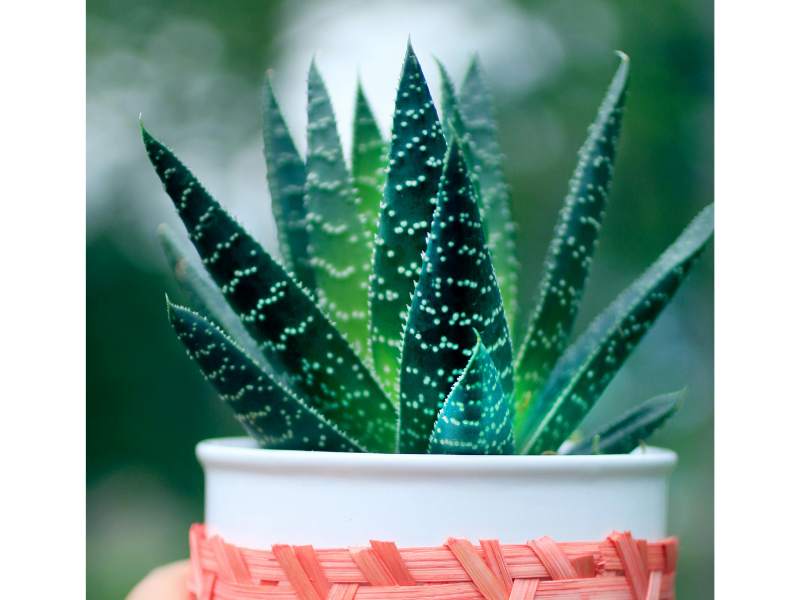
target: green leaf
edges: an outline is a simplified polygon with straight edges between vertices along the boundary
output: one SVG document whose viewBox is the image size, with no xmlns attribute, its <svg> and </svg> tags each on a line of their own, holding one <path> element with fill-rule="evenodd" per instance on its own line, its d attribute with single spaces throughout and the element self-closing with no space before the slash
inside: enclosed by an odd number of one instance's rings
<svg viewBox="0 0 800 600">
<path fill-rule="evenodd" d="M 253 438 L 263 447 L 279 449 L 314 450 L 350 452 L 365 450 L 328 422 L 317 412 L 303 403 L 300 399 L 265 372 L 219 328 L 195 312 L 167 301 L 169 319 L 179 338 L 221 398 L 233 411 L 236 418 Z"/>
<path fill-rule="evenodd" d="M 462 152 L 467 153 L 467 148 L 463 148 L 463 142 L 466 141 L 468 134 L 458 102 L 457 96 L 453 82 L 444 64 L 437 60 L 441 80 L 442 112 L 442 117 L 441 119 L 448 144 L 452 142 L 453 137 L 457 137 L 462 143 Z"/>
<path fill-rule="evenodd" d="M 383 139 L 377 122 L 367 100 L 359 79 L 357 86 L 354 121 L 353 125 L 352 170 L 356 192 L 360 200 L 360 221 L 362 225 L 362 241 L 371 259 L 373 255 L 375 238 L 377 233 L 379 214 L 386 177 L 386 167 L 388 160 L 388 147 Z M 366 351 L 366 362 L 372 365 L 372 354 Z M 372 269 L 371 260 L 368 269 Z"/>
<path fill-rule="evenodd" d="M 460 110 L 454 86 L 452 80 L 443 64 L 437 60 L 441 78 L 442 108 L 442 121 L 445 134 L 448 144 L 452 144 L 454 140 L 459 140 L 462 155 L 467 166 L 474 191 L 476 195 L 481 212 L 485 235 L 489 236 L 480 189 L 480 181 L 478 175 L 478 169 L 472 148 L 472 139 L 470 134 L 467 130 Z"/>
<path fill-rule="evenodd" d="M 244 327 L 240 319 L 228 304 L 221 292 L 215 285 L 196 257 L 185 252 L 175 232 L 165 224 L 158 226 L 158 236 L 171 271 L 179 285 L 191 302 L 212 318 L 262 369 L 270 370 L 258 346 Z"/>
<path fill-rule="evenodd" d="M 352 162 L 353 177 L 357 193 L 361 201 L 360 207 L 365 230 L 364 237 L 371 250 L 373 245 L 378 223 L 380 207 L 386 178 L 386 167 L 388 160 L 388 148 L 382 136 L 376 120 L 365 95 L 360 80 L 357 87 L 353 133 Z"/>
<path fill-rule="evenodd" d="M 306 227 L 306 211 L 304 203 L 304 189 L 306 177 L 305 165 L 297 150 L 286 125 L 273 91 L 269 75 L 266 75 L 264 84 L 263 93 L 262 117 L 264 153 L 268 175 L 268 184 L 272 201 L 272 211 L 275 219 L 281 252 L 286 265 L 300 283 L 313 292 L 316 288 L 308 247 L 309 242 Z"/>
<path fill-rule="evenodd" d="M 366 237 L 360 197 L 356 193 L 344 160 L 332 105 L 316 65 L 312 61 L 308 81 L 308 137 L 306 195 L 309 251 L 314 269 L 319 303 L 360 356 L 366 355 L 367 341 L 368 280 L 371 268 L 371 249 Z"/>
<path fill-rule="evenodd" d="M 519 266 L 516 255 L 516 229 L 511 215 L 509 187 L 503 172 L 503 156 L 500 149 L 492 99 L 482 73 L 476 56 L 470 64 L 458 97 L 458 103 L 470 149 L 470 164 L 477 176 L 484 220 L 488 234 L 488 243 L 495 271 L 502 295 L 509 327 L 513 332 L 518 303 L 518 289 L 517 275 Z"/>
<path fill-rule="evenodd" d="M 143 138 L 150 159 L 177 209 L 206 268 L 276 372 L 287 377 L 293 389 L 301 394 L 305 402 L 369 451 L 387 452 L 394 450 L 396 431 L 396 411 L 368 370 L 303 288 L 208 194 L 185 166 L 164 146 L 143 129 Z"/>
<path fill-rule="evenodd" d="M 457 140 L 449 148 L 421 273 L 413 297 L 404 336 L 400 381 L 400 417 L 399 452 L 424 453 L 427 449 L 434 422 L 446 398 L 463 369 L 474 348 L 476 330 L 485 344 L 498 371 L 502 388 L 509 396 L 513 390 L 512 350 L 499 290 L 484 237 L 479 209 L 461 153 Z"/>
<path fill-rule="evenodd" d="M 504 392 L 500 377 L 489 352 L 478 337 L 467 364 L 446 400 L 435 422 L 429 445 L 428 452 L 434 454 L 514 454 L 513 425 L 510 396 Z"/>
<path fill-rule="evenodd" d="M 534 454 L 557 450 L 561 444 L 580 423 L 641 339 L 674 295 L 713 235 L 713 204 L 704 208 L 673 243 L 648 269 L 599 315 L 557 363 L 534 408 L 527 416 L 516 439 L 521 440 L 521 454 Z"/>
<path fill-rule="evenodd" d="M 443 63 L 437 59 L 436 62 L 438 67 L 441 80 L 441 119 L 448 144 L 451 142 L 451 137 L 454 132 L 464 134 L 463 122 L 457 102 L 457 96 L 454 85 L 450 76 Z M 456 122 L 459 124 L 458 128 L 454 127 Z"/>
<path fill-rule="evenodd" d="M 403 326 L 407 317 L 408 303 L 417 280 L 435 203 L 446 145 L 439 119 L 418 61 L 409 43 L 396 98 L 387 176 L 376 241 L 373 275 L 370 286 L 370 343 L 376 374 L 391 397 L 396 400 Z"/>
<path fill-rule="evenodd" d="M 586 141 L 579 151 L 577 164 L 546 255 L 543 277 L 539 289 L 538 298 L 517 356 L 516 373 L 518 378 L 516 404 L 517 425 L 521 424 L 526 414 L 537 401 L 548 376 L 571 336 L 595 249 L 606 206 L 627 88 L 629 66 L 627 56 L 620 54 L 621 62 L 592 125 Z"/>
<path fill-rule="evenodd" d="M 567 453 L 575 455 L 596 454 L 627 454 L 635 449 L 666 422 L 677 410 L 685 394 L 685 389 L 681 391 L 660 395 L 650 399 L 635 407 L 610 424 L 595 432 L 583 441 L 573 446 Z"/>
</svg>

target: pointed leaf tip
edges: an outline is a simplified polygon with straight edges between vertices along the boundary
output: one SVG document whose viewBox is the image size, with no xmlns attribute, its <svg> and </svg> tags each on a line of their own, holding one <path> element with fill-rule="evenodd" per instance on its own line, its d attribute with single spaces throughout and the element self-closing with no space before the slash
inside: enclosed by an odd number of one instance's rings
<svg viewBox="0 0 800 600">
<path fill-rule="evenodd" d="M 304 397 L 309 406 L 337 425 L 342 431 L 373 451 L 390 451 L 394 446 L 396 414 L 367 367 L 360 360 L 307 293 L 210 195 L 182 162 L 167 148 L 157 145 L 148 149 L 151 160 L 209 273 L 260 348 L 265 357 Z"/>
<path fill-rule="evenodd" d="M 549 450 L 557 450 L 580 423 L 680 287 L 713 236 L 713 204 L 703 209 L 665 251 L 599 315 L 558 360 L 547 380 L 533 409 L 524 414 L 518 430 L 522 453 L 537 454 Z"/>
<path fill-rule="evenodd" d="M 464 138 L 466 130 L 460 110 L 456 91 L 451 78 L 444 64 L 437 59 L 435 59 L 439 70 L 441 82 L 441 120 L 444 126 L 446 138 L 450 141 L 455 137 Z M 470 159 L 471 167 L 474 160 Z M 473 178 L 477 184 L 477 179 Z"/>
<path fill-rule="evenodd" d="M 232 409 L 238 421 L 261 446 L 279 449 L 314 450 L 349 452 L 365 451 L 364 448 L 278 380 L 259 368 L 245 352 L 216 325 L 190 309 L 175 306 L 172 324 L 179 339 L 223 401 Z"/>
<path fill-rule="evenodd" d="M 268 69 L 264 71 L 263 81 L 264 95 L 267 93 L 273 94 L 273 86 L 272 77 L 273 73 L 272 69 Z M 264 99 L 262 96 L 262 103 Z"/>
<path fill-rule="evenodd" d="M 474 329 L 478 329 L 489 351 L 490 359 L 496 367 L 502 390 L 510 395 L 513 387 L 510 339 L 500 296 L 482 226 L 479 207 L 460 144 L 453 142 L 447 150 L 444 169 L 440 180 L 435 209 L 419 278 L 414 291 L 404 331 L 400 371 L 400 423 L 399 448 L 401 452 L 425 452 L 436 417 L 453 384 L 463 371 L 475 343 Z"/>
<path fill-rule="evenodd" d="M 308 250 L 308 237 L 306 229 L 307 216 L 304 201 L 304 188 L 306 180 L 306 169 L 305 162 L 300 156 L 283 116 L 273 90 L 271 78 L 268 74 L 264 81 L 262 103 L 262 124 L 263 146 L 272 211 L 275 220 L 281 253 L 284 263 L 305 288 L 314 294 L 316 290 L 316 284 Z"/>
<path fill-rule="evenodd" d="M 312 77 L 316 79 L 321 79 L 321 74 L 320 74 L 316 59 L 316 55 L 313 55 L 310 62 L 309 67 L 309 77 Z"/>
<path fill-rule="evenodd" d="M 503 299 L 503 304 L 510 330 L 514 332 L 514 325 L 517 309 L 518 283 L 518 263 L 516 255 L 516 227 L 511 213 L 510 190 L 503 168 L 504 160 L 500 146 L 492 96 L 480 69 L 478 57 L 473 55 L 457 97 L 449 99 L 448 78 L 443 78 L 443 105 L 454 125 L 447 130 L 452 131 L 463 141 L 465 158 L 471 169 L 473 184 L 479 196 L 486 235 L 493 265 Z"/>
<path fill-rule="evenodd" d="M 366 285 L 364 292 L 368 298 L 369 284 L 369 276 L 372 271 L 372 260 L 386 176 L 386 166 L 388 162 L 388 149 L 360 79 L 356 87 L 356 97 L 352 130 L 351 167 L 352 178 L 359 204 L 360 238 L 366 251 L 365 280 Z M 371 354 L 368 352 L 368 361 L 371 362 Z"/>
<path fill-rule="evenodd" d="M 314 270 L 319 303 L 332 319 L 334 323 L 361 356 L 366 358 L 368 333 L 367 320 L 368 300 L 367 295 L 372 253 L 368 240 L 364 239 L 365 224 L 362 206 L 344 158 L 333 107 L 322 76 L 312 64 L 308 82 L 308 117 L 305 195 L 304 200 L 307 213 L 306 228 L 311 265 Z"/>
<path fill-rule="evenodd" d="M 404 61 L 395 101 L 389 157 L 373 260 L 373 276 L 370 281 L 369 305 L 370 343 L 376 373 L 384 387 L 396 401 L 403 328 L 408 309 L 408 299 L 413 291 L 421 266 L 420 255 L 425 250 L 446 148 L 442 128 L 423 73 L 413 53 L 410 49 Z"/>
<path fill-rule="evenodd" d="M 570 454 L 627 454 L 637 448 L 640 443 L 644 442 L 680 409 L 685 397 L 686 388 L 678 391 L 657 396 L 638 405 L 623 414 L 619 418 L 588 436 L 582 441 L 571 447 L 566 453 Z"/>
<path fill-rule="evenodd" d="M 516 418 L 518 426 L 522 424 L 528 411 L 536 404 L 550 373 L 570 339 L 588 278 L 609 198 L 625 103 L 628 78 L 628 65 L 624 60 L 618 67 L 606 92 L 585 141 L 578 152 L 578 161 L 572 176 L 548 247 L 536 301 L 517 356 L 516 372 L 519 379 L 516 394 Z"/>
<path fill-rule="evenodd" d="M 469 359 L 462 373 L 454 384 L 437 416 L 428 445 L 428 452 L 438 454 L 512 454 L 514 450 L 510 397 L 503 391 L 499 374 L 489 353 L 476 330 L 472 329 L 476 342 L 471 351 Z"/>
</svg>

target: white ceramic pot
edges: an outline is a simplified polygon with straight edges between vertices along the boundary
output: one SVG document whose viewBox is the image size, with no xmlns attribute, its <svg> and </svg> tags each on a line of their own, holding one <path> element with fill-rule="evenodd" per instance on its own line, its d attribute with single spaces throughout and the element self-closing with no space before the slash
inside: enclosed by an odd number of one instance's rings
<svg viewBox="0 0 800 600">
<path fill-rule="evenodd" d="M 490 456 L 355 454 L 257 449 L 249 438 L 223 438 L 201 442 L 196 451 L 205 473 L 205 522 L 210 534 L 219 534 L 228 542 L 247 547 L 264 548 L 276 543 L 311 544 L 318 548 L 366 545 L 372 539 L 395 541 L 399 546 L 435 546 L 452 536 L 474 540 L 495 538 L 505 543 L 521 543 L 545 534 L 560 541 L 600 540 L 613 530 L 631 530 L 636 537 L 654 539 L 666 536 L 668 478 L 678 459 L 672 451 L 652 447 L 626 455 L 580 456 Z"/>
</svg>

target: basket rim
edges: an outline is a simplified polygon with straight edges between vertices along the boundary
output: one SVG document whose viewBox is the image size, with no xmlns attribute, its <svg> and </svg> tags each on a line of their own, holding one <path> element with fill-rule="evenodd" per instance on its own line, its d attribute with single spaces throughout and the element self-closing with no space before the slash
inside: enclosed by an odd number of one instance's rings
<svg viewBox="0 0 800 600">
<path fill-rule="evenodd" d="M 478 546 L 468 539 L 449 537 L 442 545 L 400 548 L 392 541 L 370 541 L 368 546 L 353 546 L 338 548 L 316 548 L 310 545 L 273 544 L 270 548 L 258 549 L 241 547 L 227 543 L 217 535 L 208 536 L 204 524 L 191 525 L 189 536 L 191 571 L 187 584 L 192 597 L 210 599 L 278 598 L 355 600 L 368 598 L 429 599 L 445 597 L 478 600 L 531 600 L 535 597 L 582 598 L 634 598 L 638 600 L 673 599 L 679 540 L 673 537 L 657 540 L 635 539 L 630 531 L 613 531 L 602 540 L 583 542 L 559 542 L 545 535 L 522 544 L 502 544 L 496 539 L 481 539 Z"/>
<path fill-rule="evenodd" d="M 204 467 L 230 468 L 234 467 L 272 470 L 323 470 L 327 472 L 341 470 L 373 471 L 383 474 L 403 472 L 428 473 L 451 473 L 455 472 L 505 474 L 517 473 L 566 474 L 589 474 L 601 472 L 646 473 L 658 474 L 671 472 L 677 463 L 678 456 L 673 450 L 652 446 L 634 450 L 631 454 L 601 455 L 451 455 L 351 453 L 293 450 L 259 449 L 252 439 L 244 436 L 212 438 L 198 442 L 195 455 Z"/>
</svg>

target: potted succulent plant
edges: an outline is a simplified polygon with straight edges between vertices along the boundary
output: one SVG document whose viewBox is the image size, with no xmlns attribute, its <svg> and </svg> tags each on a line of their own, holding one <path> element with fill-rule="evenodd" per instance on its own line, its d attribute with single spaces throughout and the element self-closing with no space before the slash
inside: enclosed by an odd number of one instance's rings
<svg viewBox="0 0 800 600">
<path fill-rule="evenodd" d="M 583 441 L 569 441 L 614 376 L 674 294 L 713 235 L 713 206 L 707 206 L 661 256 L 569 344 L 606 207 L 628 82 L 629 59 L 620 53 L 621 61 L 583 146 L 548 250 L 538 297 L 524 327 L 518 327 L 515 234 L 489 93 L 476 60 L 457 91 L 442 66 L 442 104 L 438 113 L 415 55 L 409 45 L 398 88 L 390 141 L 385 142 L 359 85 L 350 162 L 345 161 L 330 100 L 317 68 L 312 64 L 308 81 L 308 151 L 304 161 L 295 148 L 267 78 L 263 106 L 264 152 L 282 259 L 273 258 L 216 202 L 171 151 L 142 128 L 146 150 L 202 261 L 184 252 L 175 234 L 162 225 L 161 240 L 178 278 L 198 311 L 168 302 L 169 318 L 181 342 L 251 437 L 203 441 L 197 451 L 206 474 L 206 528 L 194 545 L 216 534 L 227 543 L 262 549 L 278 542 L 329 547 L 354 546 L 378 537 L 414 547 L 441 544 L 449 535 L 517 542 L 545 534 L 564 540 L 600 539 L 614 529 L 631 529 L 637 536 L 655 539 L 666 535 L 666 481 L 677 457 L 670 451 L 638 446 L 677 409 L 679 393 L 650 399 Z M 323 597 L 330 574 L 299 550 L 287 558 L 277 545 L 269 556 L 283 566 L 298 597 Z M 200 597 L 208 551 L 233 574 L 247 560 L 198 547 L 194 590 Z M 631 589 L 661 598 L 661 584 L 639 579 Z M 542 544 L 534 547 L 534 560 L 548 566 Z M 277 584 L 264 574 L 251 585 Z M 492 567 L 491 561 L 489 544 L 479 554 Z M 397 576 L 389 554 L 382 565 Z M 615 538 L 623 564 L 626 545 Z M 471 577 L 483 597 L 494 597 Z M 516 586 L 509 575 L 507 592 Z"/>
</svg>

